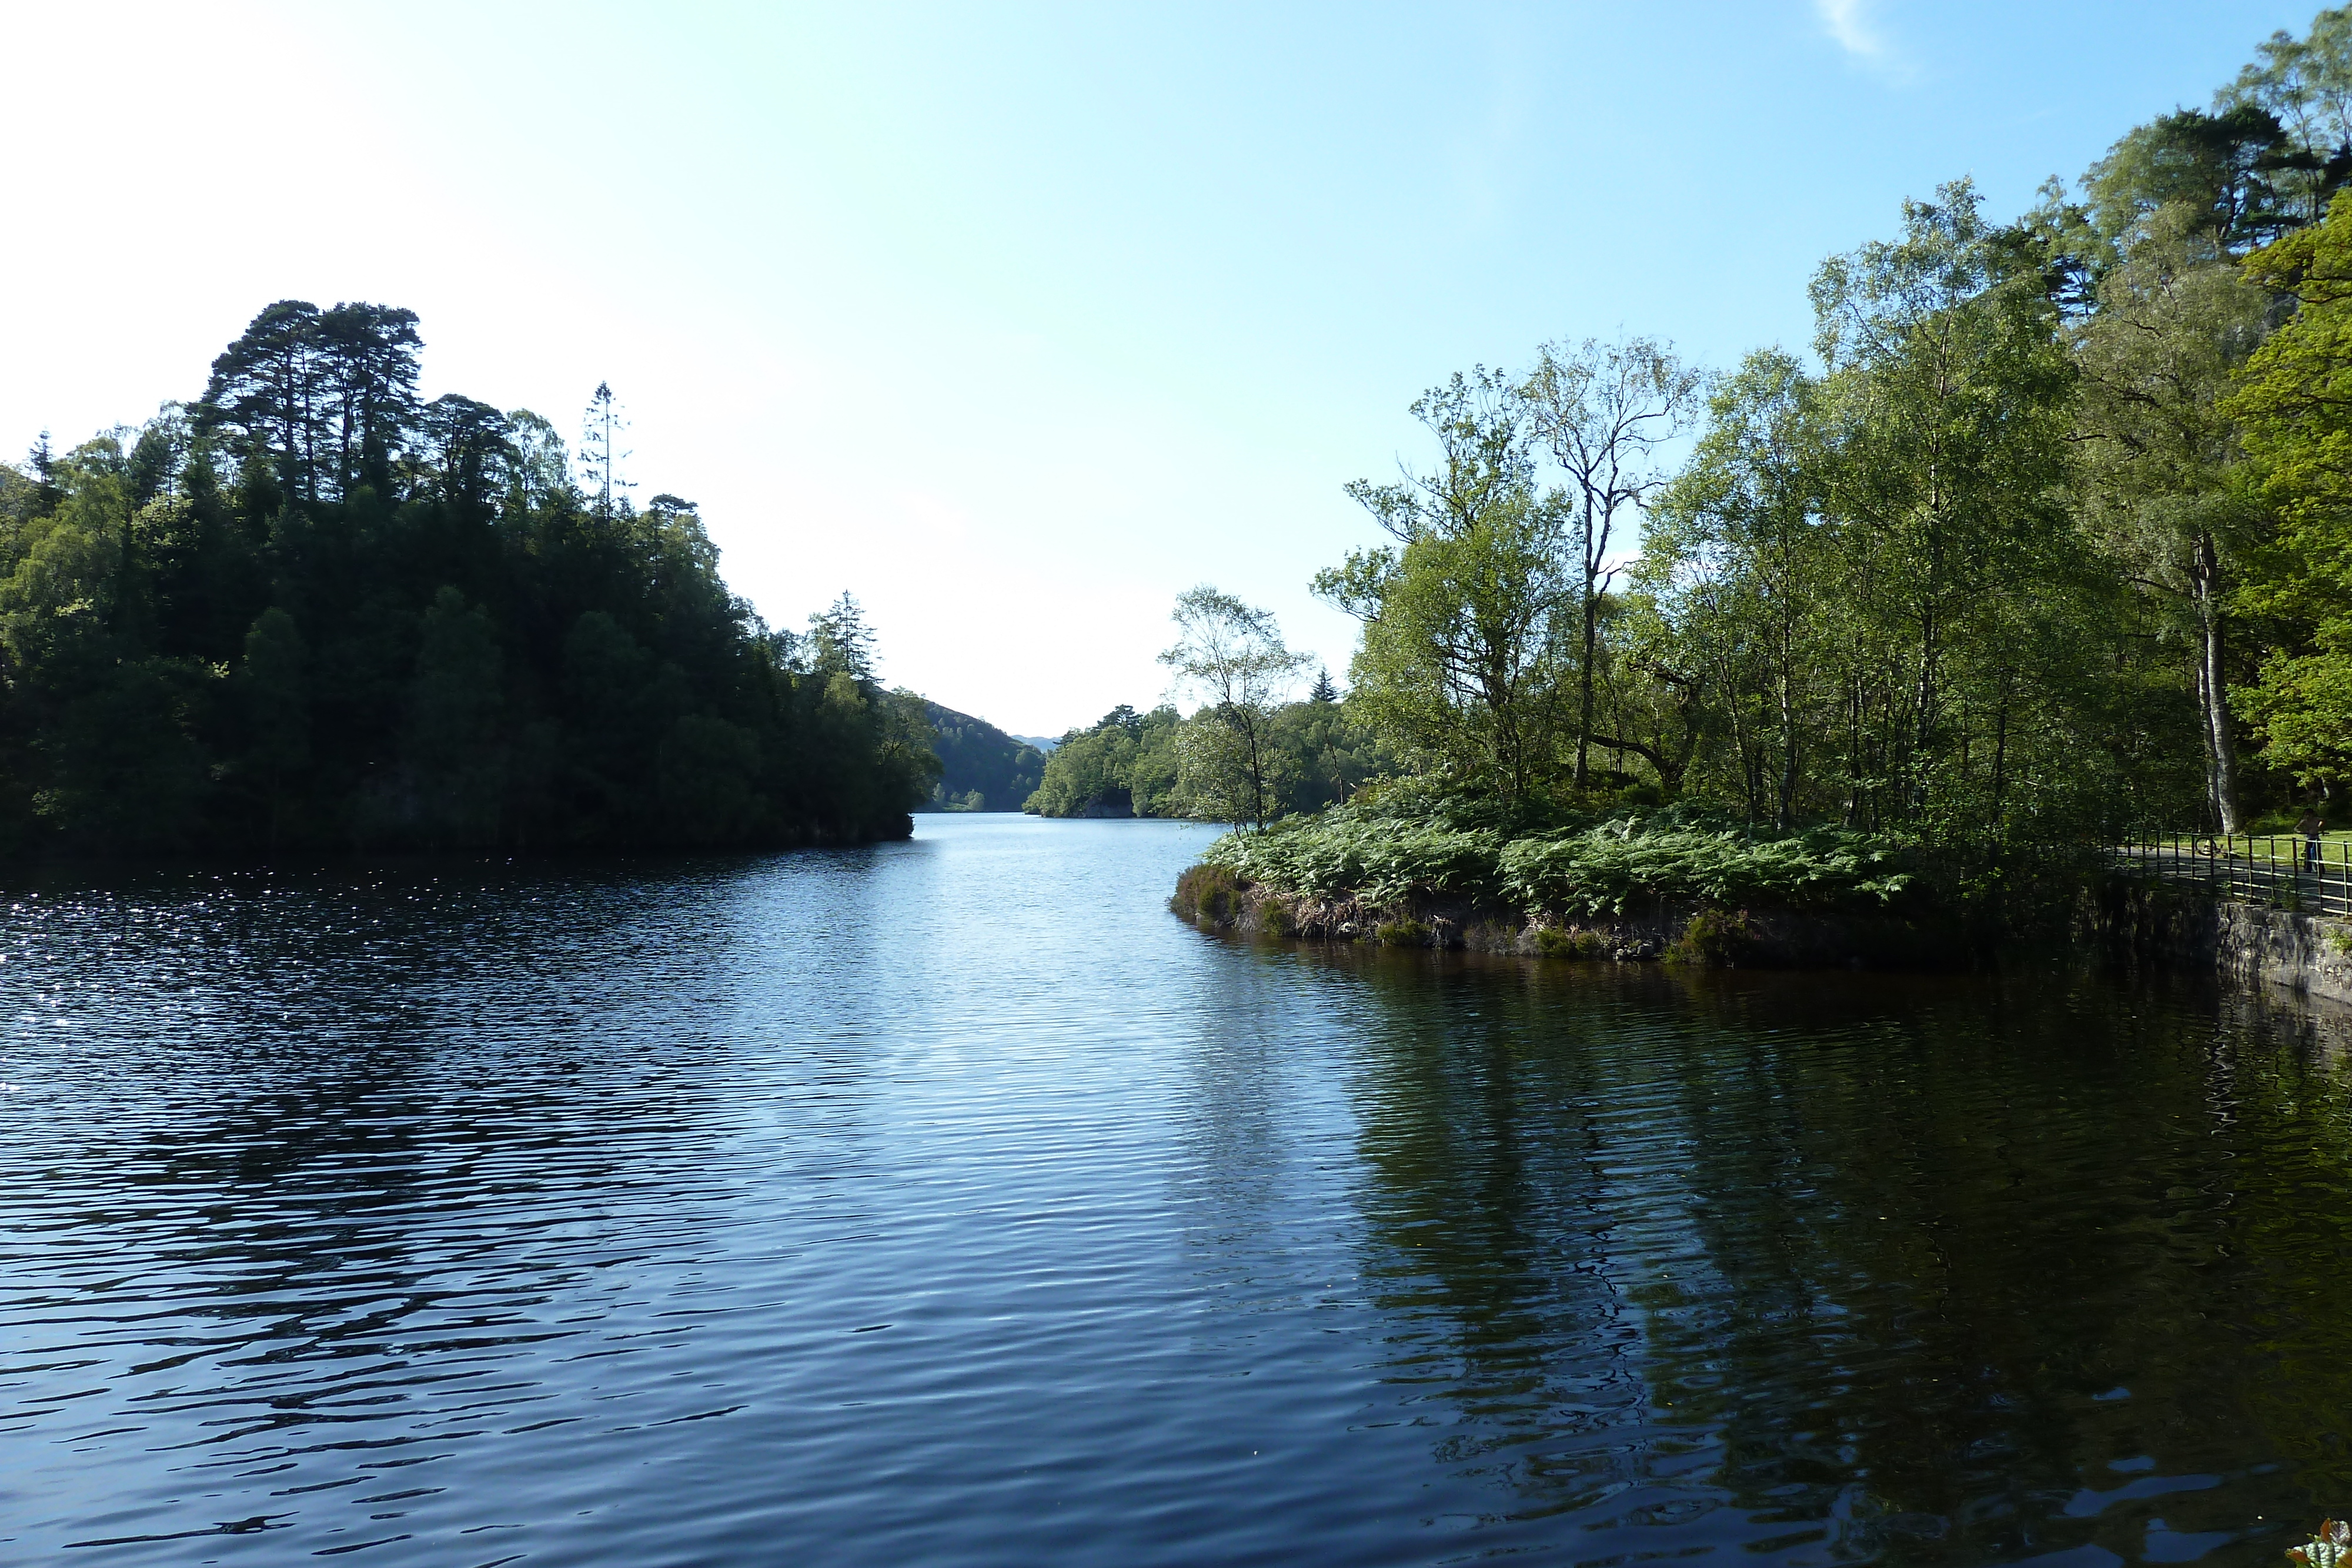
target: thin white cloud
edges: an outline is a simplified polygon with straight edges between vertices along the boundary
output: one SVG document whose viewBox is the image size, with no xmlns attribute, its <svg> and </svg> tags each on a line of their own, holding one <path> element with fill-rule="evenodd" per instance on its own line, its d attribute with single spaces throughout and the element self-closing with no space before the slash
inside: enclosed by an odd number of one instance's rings
<svg viewBox="0 0 2352 1568">
<path fill-rule="evenodd" d="M 1825 30 L 1841 48 L 1863 62 L 1884 68 L 1895 64 L 1890 43 L 1871 21 L 1869 0 L 1814 0 L 1815 9 Z"/>
</svg>

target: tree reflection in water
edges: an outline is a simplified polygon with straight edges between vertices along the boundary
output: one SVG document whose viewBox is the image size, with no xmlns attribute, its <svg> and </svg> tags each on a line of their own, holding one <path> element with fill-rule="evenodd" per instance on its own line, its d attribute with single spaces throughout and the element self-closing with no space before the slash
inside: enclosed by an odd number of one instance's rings
<svg viewBox="0 0 2352 1568">
<path fill-rule="evenodd" d="M 1496 1518 L 1555 1521 L 1591 1560 L 1735 1543 L 1790 1561 L 1983 1562 L 2084 1548 L 2147 1560 L 2271 1556 L 2352 1492 L 2340 1413 L 2351 1393 L 2352 1300 L 2337 1282 L 2352 1240 L 2352 1092 L 2333 1023 L 2270 1003 L 2085 978 L 1933 979 L 1714 974 L 1339 952 L 1325 955 L 1379 1000 L 1358 1073 L 1368 1272 L 1397 1323 L 1389 1374 L 1444 1463 L 1497 1482 Z"/>
</svg>

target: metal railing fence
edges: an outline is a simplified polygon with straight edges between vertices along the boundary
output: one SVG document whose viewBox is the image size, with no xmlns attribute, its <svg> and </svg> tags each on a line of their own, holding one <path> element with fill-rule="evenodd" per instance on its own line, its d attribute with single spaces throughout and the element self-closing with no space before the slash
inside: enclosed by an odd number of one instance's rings
<svg viewBox="0 0 2352 1568">
<path fill-rule="evenodd" d="M 2196 886 L 2222 898 L 2321 915 L 2352 918 L 2352 841 L 2321 841 L 2315 859 L 2310 854 L 2306 840 L 2294 835 L 2155 835 L 2118 846 L 2112 852 L 2118 868 Z"/>
</svg>

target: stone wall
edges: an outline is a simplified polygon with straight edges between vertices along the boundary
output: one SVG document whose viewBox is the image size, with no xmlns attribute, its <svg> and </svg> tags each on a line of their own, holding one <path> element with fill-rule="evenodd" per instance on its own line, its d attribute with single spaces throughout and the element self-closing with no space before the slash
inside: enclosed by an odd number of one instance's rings
<svg viewBox="0 0 2352 1568">
<path fill-rule="evenodd" d="M 2087 915 L 2085 936 L 2109 946 L 2116 956 L 2178 967 L 2208 969 L 2237 981 L 2283 987 L 2303 995 L 2352 1004 L 2352 923 L 2222 900 L 2162 884 L 2116 883 L 2104 889 Z"/>
</svg>

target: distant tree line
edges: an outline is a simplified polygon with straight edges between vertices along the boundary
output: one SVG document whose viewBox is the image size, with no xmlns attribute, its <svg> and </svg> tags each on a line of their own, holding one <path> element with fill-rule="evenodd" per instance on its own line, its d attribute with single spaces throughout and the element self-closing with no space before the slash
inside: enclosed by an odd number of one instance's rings
<svg viewBox="0 0 2352 1568">
<path fill-rule="evenodd" d="M 577 460 L 549 420 L 455 395 L 419 399 L 417 318 L 381 305 L 272 304 L 218 357 L 200 399 L 58 454 L 44 441 L 23 468 L 0 465 L 0 851 L 132 854 L 350 849 L 524 851 L 784 844 L 901 834 L 939 773 L 919 701 L 879 686 L 863 615 L 845 593 L 802 635 L 770 629 L 726 585 L 694 505 L 666 493 L 637 507 L 618 472 L 616 407 L 600 386 Z"/>
<path fill-rule="evenodd" d="M 1321 674 L 1303 701 L 1270 693 L 1241 717 L 1259 727 L 1255 769 L 1247 733 L 1220 719 L 1216 704 L 1203 704 L 1189 720 L 1169 703 L 1141 714 L 1122 704 L 1089 727 L 1069 730 L 1045 761 L 1041 784 L 1024 805 L 1026 812 L 1051 817 L 1170 817 L 1252 823 L 1324 809 L 1349 799 L 1364 782 L 1395 770 L 1395 758 L 1363 723 L 1350 716 L 1327 674 Z"/>
</svg>

